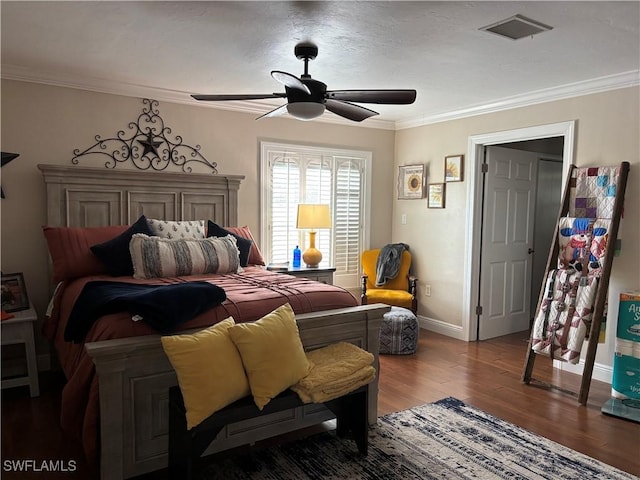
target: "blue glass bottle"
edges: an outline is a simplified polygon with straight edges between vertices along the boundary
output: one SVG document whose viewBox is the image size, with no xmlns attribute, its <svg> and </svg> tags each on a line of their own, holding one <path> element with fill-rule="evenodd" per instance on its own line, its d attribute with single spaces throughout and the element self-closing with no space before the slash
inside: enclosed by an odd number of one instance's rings
<svg viewBox="0 0 640 480">
<path fill-rule="evenodd" d="M 292 264 L 293 268 L 299 268 L 301 265 L 301 251 L 298 246 L 297 244 L 295 248 L 293 251 L 293 260 Z"/>
</svg>

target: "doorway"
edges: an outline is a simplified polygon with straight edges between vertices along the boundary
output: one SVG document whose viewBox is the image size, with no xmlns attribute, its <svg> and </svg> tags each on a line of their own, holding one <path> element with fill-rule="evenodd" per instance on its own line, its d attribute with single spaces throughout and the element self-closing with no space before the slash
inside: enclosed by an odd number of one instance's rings
<svg viewBox="0 0 640 480">
<path fill-rule="evenodd" d="M 484 184 L 484 177 L 481 166 L 484 160 L 485 147 L 509 143 L 561 137 L 563 143 L 562 150 L 562 182 L 566 181 L 566 176 L 570 165 L 573 161 L 574 149 L 574 135 L 575 121 L 566 122 L 473 136 L 469 137 L 469 178 L 468 189 L 469 207 L 467 211 L 467 234 L 465 252 L 465 282 L 463 294 L 463 334 L 468 341 L 478 340 L 479 324 L 482 320 L 480 310 L 481 291 L 480 286 L 482 243 Z M 563 188 L 557 190 L 557 199 L 560 200 Z M 528 302 L 531 296 L 526 294 Z M 527 304 L 526 311 L 530 309 Z M 532 289 L 538 290 L 539 286 Z M 526 300 L 522 297 L 522 303 Z"/>
<path fill-rule="evenodd" d="M 548 255 L 561 201 L 560 195 L 562 182 L 562 136 L 549 139 L 544 146 L 541 141 L 518 142 L 485 147 L 483 171 L 484 175 L 480 270 L 478 289 L 479 299 L 477 339 L 482 340 L 527 330 L 531 325 L 545 271 Z M 543 160 L 542 155 L 547 152 L 558 153 L 559 162 Z"/>
</svg>

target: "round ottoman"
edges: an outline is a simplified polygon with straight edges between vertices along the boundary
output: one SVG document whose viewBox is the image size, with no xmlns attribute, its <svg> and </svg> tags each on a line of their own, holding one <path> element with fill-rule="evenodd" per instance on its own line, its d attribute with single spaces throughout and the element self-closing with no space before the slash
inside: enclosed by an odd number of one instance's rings
<svg viewBox="0 0 640 480">
<path fill-rule="evenodd" d="M 380 329 L 380 354 L 412 354 L 416 352 L 418 342 L 419 332 L 418 320 L 411 310 L 400 307 L 392 306 L 390 311 L 384 314 Z"/>
</svg>

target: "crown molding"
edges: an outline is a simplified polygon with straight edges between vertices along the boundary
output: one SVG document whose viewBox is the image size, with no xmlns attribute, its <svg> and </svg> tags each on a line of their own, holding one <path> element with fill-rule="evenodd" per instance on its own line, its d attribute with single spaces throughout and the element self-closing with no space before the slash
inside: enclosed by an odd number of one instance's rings
<svg viewBox="0 0 640 480">
<path fill-rule="evenodd" d="M 570 98 L 640 85 L 640 69 L 617 74 L 534 91 L 521 95 L 503 98 L 490 103 L 476 105 L 463 109 L 425 116 L 411 120 L 399 121 L 395 123 L 396 130 L 411 128 L 485 114 Z"/>
<path fill-rule="evenodd" d="M 401 121 L 388 121 L 369 118 L 365 123 L 357 124 L 329 112 L 312 121 L 358 127 L 391 130 L 400 130 L 517 108 L 612 90 L 640 85 L 640 69 L 622 73 L 530 92 L 525 94 L 502 98 L 493 102 L 471 106 L 467 108 L 439 113 Z M 21 81 L 140 98 L 152 98 L 156 100 L 201 107 L 248 113 L 259 116 L 271 110 L 275 106 L 256 101 L 200 102 L 193 99 L 188 92 L 123 82 L 116 82 L 95 77 L 71 75 L 64 73 L 41 73 L 28 68 L 11 65 L 2 65 L 0 77 L 4 79 Z M 284 115 L 281 119 L 300 121 Z"/>
<path fill-rule="evenodd" d="M 155 100 L 194 106 L 247 113 L 260 116 L 272 110 L 276 105 L 252 101 L 201 102 L 194 99 L 187 92 L 125 82 L 116 82 L 96 77 L 80 76 L 63 73 L 40 73 L 28 68 L 11 65 L 2 65 L 0 78 L 5 79 L 77 89 L 95 92 L 140 98 L 151 98 Z M 347 126 L 395 130 L 396 126 L 394 121 L 374 119 L 367 119 L 366 123 L 356 123 L 338 116 L 330 112 L 326 113 L 312 121 L 317 122 L 338 124 Z M 285 115 L 282 119 L 294 121 L 301 121 Z"/>
</svg>

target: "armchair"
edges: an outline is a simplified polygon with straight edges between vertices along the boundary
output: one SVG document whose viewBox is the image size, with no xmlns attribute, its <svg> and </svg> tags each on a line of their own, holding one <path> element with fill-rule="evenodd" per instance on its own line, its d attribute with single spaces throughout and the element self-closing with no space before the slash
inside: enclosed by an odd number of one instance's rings
<svg viewBox="0 0 640 480">
<path fill-rule="evenodd" d="M 376 273 L 376 266 L 380 249 L 368 250 L 363 252 L 361 257 L 363 272 L 361 279 L 361 304 L 364 305 L 371 303 L 383 303 L 389 305 L 402 307 L 410 309 L 415 315 L 417 312 L 417 307 L 416 290 L 417 278 L 408 274 L 411 266 L 411 253 L 405 250 L 402 255 L 401 265 L 398 274 L 394 279 L 387 281 L 383 287 L 375 287 Z"/>
</svg>

